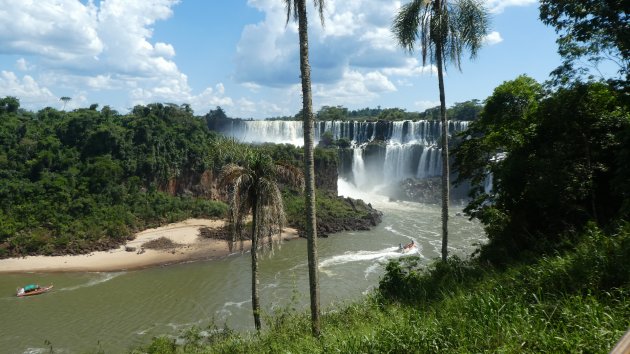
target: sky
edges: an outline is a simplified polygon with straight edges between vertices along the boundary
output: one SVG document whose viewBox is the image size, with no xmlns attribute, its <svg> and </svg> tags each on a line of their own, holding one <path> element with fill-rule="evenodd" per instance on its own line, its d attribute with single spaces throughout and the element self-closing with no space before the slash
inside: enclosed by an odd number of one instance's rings
<svg viewBox="0 0 630 354">
<path fill-rule="evenodd" d="M 128 113 L 134 105 L 160 102 L 190 105 L 198 116 L 220 105 L 229 116 L 256 119 L 297 114 L 301 106 L 298 27 L 293 21 L 286 23 L 286 8 L 281 0 L 0 0 L 0 97 L 16 96 L 24 108 L 35 111 L 48 106 L 61 109 L 65 106 L 60 97 L 70 97 L 65 110 L 87 107 L 94 103 Z M 309 43 L 314 109 L 338 104 L 354 110 L 366 107 L 401 108 L 411 111 L 421 111 L 439 104 L 437 76 L 432 65 L 423 66 L 418 52 L 409 54 L 398 46 L 390 29 L 393 17 L 405 1 L 381 0 L 326 0 L 324 27 L 320 22 L 311 0 L 307 0 L 309 15 Z M 491 14 L 491 29 L 484 46 L 473 61 L 465 53 L 461 72 L 455 67 L 448 67 L 445 79 L 447 105 L 472 99 L 486 99 L 496 86 L 525 73 L 542 83 L 560 63 L 554 30 L 538 21 L 538 0 L 484 0 Z"/>
</svg>

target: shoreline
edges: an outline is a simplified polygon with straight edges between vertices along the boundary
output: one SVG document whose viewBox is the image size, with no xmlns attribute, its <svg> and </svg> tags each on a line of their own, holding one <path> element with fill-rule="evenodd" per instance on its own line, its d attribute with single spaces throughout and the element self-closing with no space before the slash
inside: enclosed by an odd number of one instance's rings
<svg viewBox="0 0 630 354">
<path fill-rule="evenodd" d="M 180 222 L 142 231 L 135 234 L 135 238 L 115 249 L 80 255 L 52 256 L 29 256 L 17 258 L 0 259 L 0 274 L 40 273 L 93 272 L 106 272 L 134 270 L 200 260 L 222 258 L 237 252 L 230 252 L 227 242 L 223 240 L 199 237 L 199 230 L 204 227 L 215 229 L 224 226 L 225 220 L 197 219 L 188 219 Z M 172 247 L 158 250 L 144 248 L 143 244 L 165 237 L 176 245 Z M 297 230 L 289 228 L 285 228 L 282 234 L 283 241 L 298 238 Z M 245 241 L 244 249 L 249 250 L 249 241 Z"/>
</svg>

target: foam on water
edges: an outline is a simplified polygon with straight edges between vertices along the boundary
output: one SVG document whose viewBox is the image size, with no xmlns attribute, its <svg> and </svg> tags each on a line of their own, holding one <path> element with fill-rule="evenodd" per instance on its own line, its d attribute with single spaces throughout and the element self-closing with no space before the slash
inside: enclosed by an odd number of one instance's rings
<svg viewBox="0 0 630 354">
<path fill-rule="evenodd" d="M 336 255 L 321 261 L 319 265 L 320 270 L 326 268 L 342 265 L 355 262 L 363 262 L 376 261 L 377 264 L 387 260 L 417 253 L 421 250 L 417 247 L 405 253 L 400 253 L 398 245 L 375 251 L 360 251 L 352 252 L 350 251 L 340 255 Z"/>
<path fill-rule="evenodd" d="M 224 304 L 224 308 L 231 307 L 242 308 L 244 304 L 252 302 L 251 301 L 251 299 L 250 299 L 239 302 L 227 302 Z"/>
<path fill-rule="evenodd" d="M 126 273 L 124 272 L 118 272 L 114 273 L 93 273 L 99 276 L 94 279 L 92 279 L 86 283 L 70 287 L 59 289 L 59 291 L 71 291 L 79 289 L 94 286 L 106 282 Z"/>
</svg>

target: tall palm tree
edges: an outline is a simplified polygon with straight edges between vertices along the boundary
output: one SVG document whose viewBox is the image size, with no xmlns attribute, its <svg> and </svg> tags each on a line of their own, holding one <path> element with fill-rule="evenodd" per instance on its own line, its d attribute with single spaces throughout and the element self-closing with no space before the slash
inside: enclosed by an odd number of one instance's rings
<svg viewBox="0 0 630 354">
<path fill-rule="evenodd" d="M 475 57 L 488 31 L 489 23 L 489 16 L 487 11 L 479 0 L 459 0 L 455 1 L 439 0 L 413 0 L 401 7 L 394 20 L 392 28 L 399 45 L 410 52 L 414 52 L 416 40 L 420 40 L 421 54 L 423 66 L 428 62 L 437 66 L 440 100 L 442 164 L 442 260 L 446 260 L 448 253 L 448 226 L 449 188 L 448 122 L 446 114 L 445 92 L 443 74 L 447 64 L 452 63 L 461 71 L 461 60 L 462 52 L 467 48 L 470 52 L 471 59 Z"/>
<path fill-rule="evenodd" d="M 222 168 L 219 179 L 221 187 L 230 186 L 229 208 L 227 221 L 229 232 L 230 249 L 237 240 L 243 244 L 246 217 L 251 213 L 252 217 L 251 244 L 252 294 L 252 306 L 255 326 L 258 331 L 261 327 L 258 270 L 258 252 L 265 249 L 272 250 L 274 242 L 273 235 L 280 234 L 285 223 L 285 215 L 281 192 L 278 186 L 279 180 L 302 189 L 304 181 L 301 170 L 291 165 L 274 163 L 270 157 L 257 152 L 249 153 L 245 165 L 228 164 Z M 280 236 L 276 240 L 280 242 Z"/>
<path fill-rule="evenodd" d="M 310 69 L 308 47 L 308 29 L 306 5 L 305 0 L 284 0 L 287 10 L 287 25 L 292 15 L 298 23 L 298 27 L 300 47 L 300 66 L 303 101 L 303 106 L 302 110 L 303 118 L 305 172 L 306 183 L 305 196 L 307 245 L 311 309 L 312 331 L 313 335 L 318 337 L 320 333 L 319 306 L 319 292 L 318 269 L 315 193 L 314 158 L 314 123 L 312 101 Z M 323 26 L 324 21 L 323 12 L 325 0 L 314 0 L 315 7 L 318 9 L 320 20 Z"/>
</svg>

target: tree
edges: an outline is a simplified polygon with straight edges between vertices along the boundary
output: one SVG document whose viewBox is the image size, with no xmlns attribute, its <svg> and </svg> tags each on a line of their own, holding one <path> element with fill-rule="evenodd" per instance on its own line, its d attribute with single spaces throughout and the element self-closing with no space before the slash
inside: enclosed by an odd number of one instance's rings
<svg viewBox="0 0 630 354">
<path fill-rule="evenodd" d="M 454 120 L 469 121 L 473 121 L 477 119 L 482 108 L 483 107 L 479 100 L 475 99 L 459 103 L 455 103 L 452 107 L 450 107 L 447 111 L 448 116 Z"/>
<path fill-rule="evenodd" d="M 485 183 L 489 173 L 493 176 L 496 184 L 501 184 L 498 178 L 501 165 L 506 154 L 523 145 L 536 126 L 537 122 L 535 113 L 543 94 L 542 86 L 533 79 L 524 74 L 513 80 L 504 82 L 494 89 L 493 93 L 486 101 L 479 118 L 471 123 L 466 131 L 460 135 L 464 138 L 454 152 L 454 166 L 458 176 L 456 183 L 470 182 L 471 187 L 469 195 L 472 199 L 465 210 L 470 216 L 483 219 L 483 206 L 493 202 L 495 198 L 496 191 L 489 191 L 485 189 Z"/>
<path fill-rule="evenodd" d="M 424 66 L 428 62 L 437 65 L 440 101 L 440 112 L 442 127 L 442 137 L 441 141 L 442 155 L 442 260 L 446 260 L 448 252 L 448 219 L 449 185 L 448 119 L 447 121 L 443 72 L 449 62 L 461 70 L 461 56 L 464 49 L 468 49 L 473 59 L 476 55 L 488 30 L 489 23 L 487 11 L 480 2 L 473 0 L 460 0 L 451 2 L 444 0 L 414 0 L 403 6 L 395 17 L 392 29 L 399 44 L 410 52 L 414 51 L 416 41 L 420 40 L 422 61 Z"/>
<path fill-rule="evenodd" d="M 9 96 L 8 96 L 3 99 L 0 99 L 0 112 L 14 113 L 18 113 L 17 112 L 20 106 L 19 99 L 15 97 Z"/>
<path fill-rule="evenodd" d="M 584 57 L 597 71 L 598 64 L 605 60 L 612 62 L 617 66 L 621 76 L 626 75 L 626 85 L 630 72 L 630 25 L 628 21 L 628 12 L 630 8 L 625 0 L 541 0 L 540 9 L 540 19 L 547 25 L 553 26 L 560 35 L 557 40 L 559 53 L 564 59 L 563 65 L 556 69 L 553 73 L 560 82 L 565 82 L 577 74 L 587 72 L 586 67 L 576 68 L 574 64 L 585 64 L 578 61 Z"/>
<path fill-rule="evenodd" d="M 246 159 L 244 166 L 229 164 L 222 168 L 219 180 L 221 186 L 230 186 L 229 208 L 227 220 L 230 238 L 230 248 L 237 241 L 241 241 L 241 246 L 244 238 L 245 220 L 251 211 L 252 218 L 251 241 L 252 295 L 252 304 L 255 326 L 257 330 L 261 329 L 258 269 L 258 252 L 266 246 L 270 251 L 274 245 L 273 234 L 281 234 L 285 221 L 285 215 L 281 192 L 278 186 L 278 180 L 282 180 L 293 186 L 303 187 L 303 176 L 300 170 L 291 165 L 274 163 L 270 156 L 252 152 Z M 260 243 L 266 239 L 266 243 Z"/>
<path fill-rule="evenodd" d="M 64 102 L 62 110 L 65 110 L 66 105 L 70 100 L 71 102 L 71 97 L 65 96 L 64 96 L 60 98 L 61 99 L 59 100 Z"/>
<path fill-rule="evenodd" d="M 487 126 L 486 136 L 501 136 L 512 130 L 511 135 L 519 139 L 506 147 L 505 159 L 492 168 L 495 175 L 494 198 L 491 203 L 481 204 L 476 214 L 485 226 L 490 242 L 482 247 L 481 257 L 496 262 L 501 262 L 553 252 L 570 244 L 572 236 L 591 220 L 603 227 L 609 226 L 619 215 L 628 194 L 621 183 L 626 183 L 628 162 L 624 134 L 630 130 L 630 115 L 622 93 L 614 91 L 608 85 L 600 83 L 574 83 L 528 105 L 526 119 L 516 124 L 507 119 L 498 120 L 495 126 Z M 519 103 L 515 100 L 504 107 L 518 107 Z"/>
<path fill-rule="evenodd" d="M 317 119 L 320 121 L 333 121 L 346 120 L 348 116 L 348 109 L 342 106 L 323 106 L 317 114 Z"/>
<path fill-rule="evenodd" d="M 287 25 L 292 15 L 298 23 L 298 28 L 300 48 L 300 66 L 303 101 L 302 113 L 303 118 L 305 175 L 306 183 L 305 195 L 306 213 L 306 225 L 309 280 L 311 307 L 312 331 L 314 336 L 320 336 L 319 305 L 319 292 L 317 246 L 316 214 L 315 205 L 314 146 L 314 119 L 313 114 L 310 69 L 308 47 L 308 29 L 306 5 L 305 0 L 284 0 L 287 10 Z M 315 7 L 319 10 L 320 23 L 324 24 L 323 12 L 325 0 L 314 0 Z"/>
</svg>

